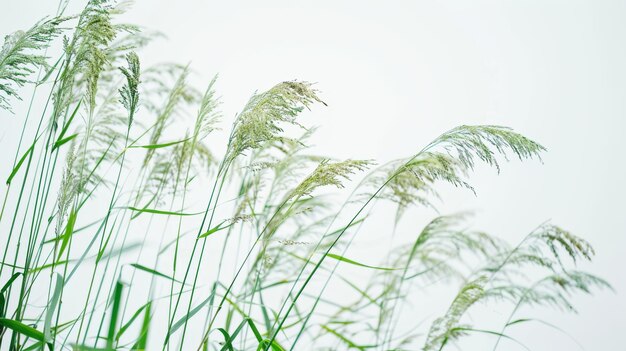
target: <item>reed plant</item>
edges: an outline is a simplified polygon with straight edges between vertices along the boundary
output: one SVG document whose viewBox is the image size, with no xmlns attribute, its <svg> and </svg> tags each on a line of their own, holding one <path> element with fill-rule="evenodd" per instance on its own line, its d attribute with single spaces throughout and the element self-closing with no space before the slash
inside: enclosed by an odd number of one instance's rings
<svg viewBox="0 0 626 351">
<path fill-rule="evenodd" d="M 0 271 L 0 348 L 11 350 L 332 350 L 445 350 L 462 344 L 468 335 L 483 334 L 490 337 L 482 349 L 499 349 L 503 343 L 524 345 L 508 333 L 529 323 L 549 324 L 528 314 L 546 306 L 572 311 L 571 295 L 611 287 L 600 277 L 575 269 L 576 262 L 591 259 L 595 252 L 587 241 L 551 223 L 543 223 L 513 246 L 493 235 L 468 228 L 468 213 L 435 216 L 424 223 L 404 215 L 410 210 L 431 217 L 442 184 L 474 192 L 468 176 L 480 163 L 499 170 L 504 159 L 538 160 L 545 147 L 506 127 L 487 125 L 456 127 L 396 160 L 380 165 L 371 160 L 339 160 L 311 153 L 308 143 L 315 130 L 302 116 L 308 109 L 323 109 L 325 104 L 313 84 L 298 80 L 282 82 L 262 92 L 255 92 L 230 124 L 222 120 L 214 77 L 203 90 L 190 83 L 191 67 L 171 64 L 142 67 L 141 50 L 155 37 L 117 19 L 126 7 L 103 0 L 89 0 L 79 14 L 66 14 L 64 10 L 6 38 L 0 54 L 0 118 L 18 120 L 22 127 L 1 148 L 14 161 L 2 164 L 3 187 L 0 214 L 0 239 L 4 243 Z M 390 246 L 379 263 L 353 257 L 350 248 L 368 228 L 375 207 L 393 211 L 392 220 L 377 237 Z M 482 327 L 480 316 L 468 317 L 480 305 L 496 306 L 506 315 L 499 326 Z M 437 289 L 450 292 L 450 300 L 433 314 L 421 312 L 416 303 L 429 300 Z M 219 128 L 224 132 L 223 148 L 214 151 L 208 146 L 220 138 Z M 15 104 L 24 104 L 26 113 L 13 113 Z"/>
</svg>

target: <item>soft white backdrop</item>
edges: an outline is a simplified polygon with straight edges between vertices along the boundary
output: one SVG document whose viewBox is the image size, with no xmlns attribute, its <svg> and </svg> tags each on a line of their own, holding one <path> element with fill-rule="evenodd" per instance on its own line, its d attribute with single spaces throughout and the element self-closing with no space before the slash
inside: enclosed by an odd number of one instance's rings
<svg viewBox="0 0 626 351">
<path fill-rule="evenodd" d="M 548 312 L 542 315 L 574 336 L 586 350 L 623 350 L 626 344 L 626 227 L 624 141 L 626 129 L 626 1 L 527 0 L 395 1 L 279 1 L 139 0 L 124 19 L 166 33 L 167 39 L 157 41 L 140 55 L 146 64 L 162 61 L 190 62 L 203 82 L 219 72 L 218 88 L 226 118 L 234 116 L 253 91 L 266 89 L 277 82 L 294 78 L 317 82 L 328 108 L 315 108 L 308 122 L 322 126 L 313 140 L 318 151 L 342 158 L 374 158 L 382 162 L 411 154 L 443 131 L 460 124 L 498 124 L 510 126 L 544 144 L 549 149 L 542 164 L 535 162 L 505 164 L 501 174 L 481 169 L 471 178 L 479 196 L 446 192 L 440 210 L 444 213 L 470 209 L 478 210 L 474 225 L 514 242 L 547 218 L 590 240 L 598 252 L 593 264 L 584 267 L 612 282 L 616 291 L 576 299 L 579 315 L 564 315 Z M 29 27 L 37 19 L 56 10 L 56 1 L 1 1 L 0 34 Z M 573 350 L 578 346 L 556 331 L 534 326 L 517 334 L 534 350 Z M 0 140 L 13 138 L 0 128 Z M 73 1 L 71 8 L 79 7 L 81 2 Z M 482 350 L 478 342 L 473 349 Z"/>
</svg>

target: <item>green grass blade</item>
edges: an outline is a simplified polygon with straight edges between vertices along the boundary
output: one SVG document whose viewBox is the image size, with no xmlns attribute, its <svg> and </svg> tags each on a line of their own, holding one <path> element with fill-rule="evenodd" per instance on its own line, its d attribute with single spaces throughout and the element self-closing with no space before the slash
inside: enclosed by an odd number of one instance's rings
<svg viewBox="0 0 626 351">
<path fill-rule="evenodd" d="M 349 223 L 347 226 L 339 228 L 329 233 L 324 235 L 325 237 L 329 237 L 338 235 L 343 232 L 350 228 L 358 225 L 365 221 L 366 217 L 365 217 L 354 221 L 354 222 Z"/>
<path fill-rule="evenodd" d="M 142 311 L 148 307 L 151 302 L 148 302 L 140 307 L 133 315 L 129 320 L 129 321 L 122 326 L 117 333 L 115 337 L 116 342 L 119 342 L 119 340 L 124 333 L 140 315 Z"/>
<path fill-rule="evenodd" d="M 76 221 L 77 213 L 75 210 L 72 210 L 68 218 L 68 223 L 67 223 L 65 231 L 62 238 L 61 244 L 58 255 L 57 256 L 57 261 L 59 261 L 66 248 L 73 233 L 74 226 Z"/>
<path fill-rule="evenodd" d="M 45 341 L 44 333 L 32 327 L 15 320 L 3 318 L 0 318 L 0 326 L 10 329 L 18 333 L 30 338 L 43 342 Z M 49 349 L 52 350 L 53 348 L 51 344 L 48 344 Z"/>
<path fill-rule="evenodd" d="M 12 284 L 12 283 L 22 274 L 18 272 L 13 274 L 0 290 L 0 294 L 1 294 L 8 290 L 8 289 Z"/>
<path fill-rule="evenodd" d="M 6 181 L 6 184 L 9 185 L 14 177 L 17 173 L 25 160 L 33 151 L 35 144 L 33 143 L 20 159 L 15 166 Z"/>
<path fill-rule="evenodd" d="M 235 351 L 234 350 L 232 344 L 232 339 L 233 341 L 234 337 L 230 336 L 226 330 L 222 328 L 217 328 L 217 329 L 224 337 L 225 341 L 223 346 L 221 350 Z M 238 333 L 238 330 L 234 331 Z"/>
<path fill-rule="evenodd" d="M 247 321 L 253 333 L 259 344 L 258 349 L 265 349 L 269 346 L 272 350 L 277 351 L 284 351 L 284 349 L 274 340 L 270 341 L 269 339 L 263 338 L 257 327 L 254 322 L 251 318 L 247 318 Z"/>
<path fill-rule="evenodd" d="M 72 351 L 113 351 L 115 350 L 104 348 L 99 348 L 82 345 L 73 344 L 72 347 Z"/>
<path fill-rule="evenodd" d="M 119 280 L 116 284 L 113 295 L 111 314 L 110 322 L 106 342 L 106 348 L 111 350 L 114 349 L 116 331 L 120 309 L 122 295 L 123 285 Z"/>
<path fill-rule="evenodd" d="M 61 146 L 77 137 L 78 134 L 73 134 L 65 138 L 59 140 L 54 143 L 52 150 L 53 151 Z"/>
<path fill-rule="evenodd" d="M 71 115 L 70 117 L 64 125 L 58 137 L 53 146 L 52 151 L 53 151 L 62 145 L 73 139 L 78 135 L 74 134 L 66 138 L 64 138 L 64 137 L 68 130 L 81 105 L 82 101 L 82 100 L 78 102 L 78 103 Z"/>
<path fill-rule="evenodd" d="M 49 268 L 55 267 L 61 265 L 63 265 L 69 262 L 71 262 L 67 260 L 60 260 L 52 263 L 46 264 L 30 269 L 25 273 L 27 274 L 31 274 L 39 272 Z"/>
<path fill-rule="evenodd" d="M 169 340 L 170 336 L 174 334 L 178 329 L 184 325 L 184 323 L 190 319 L 198 312 L 210 301 L 211 297 L 210 296 L 202 302 L 197 306 L 191 310 L 190 309 L 189 313 L 182 317 L 172 325 L 172 326 L 168 332 L 167 339 L 166 337 L 166 342 Z"/>
<path fill-rule="evenodd" d="M 398 270 L 400 268 L 394 268 L 382 267 L 372 266 L 361 263 L 355 261 L 336 254 L 328 253 L 327 256 L 328 257 L 338 260 L 343 262 L 361 267 L 379 270 L 388 271 Z"/>
<path fill-rule="evenodd" d="M 147 267 L 136 263 L 132 263 L 131 266 L 135 268 L 160 277 L 173 281 L 180 283 L 181 282 L 172 277 Z"/>
<path fill-rule="evenodd" d="M 230 336 L 226 330 L 222 328 L 218 328 L 217 330 L 225 337 L 225 341 L 224 344 L 220 350 L 221 351 L 227 351 L 225 350 L 233 351 L 234 349 L 232 345 L 232 343 L 243 328 L 247 322 L 248 318 L 244 318 L 244 319 L 237 327 L 231 335 Z"/>
<path fill-rule="evenodd" d="M 322 328 L 331 334 L 335 336 L 340 340 L 346 344 L 350 349 L 355 349 L 362 350 L 362 351 L 366 350 L 366 347 L 358 345 L 345 336 L 334 329 L 329 327 L 325 325 L 322 325 Z"/>
<path fill-rule="evenodd" d="M 63 59 L 64 57 L 64 55 L 60 55 L 56 62 L 49 68 L 47 70 L 45 76 L 40 79 L 36 82 L 37 87 L 38 86 L 44 84 L 49 78 L 56 69 L 56 68 Z"/>
<path fill-rule="evenodd" d="M 156 149 L 163 148 L 175 145 L 186 142 L 186 141 L 190 140 L 190 138 L 186 138 L 186 139 L 170 142 L 157 144 L 141 145 L 137 145 L 129 146 L 129 148 L 135 148 L 152 149 Z"/>
<path fill-rule="evenodd" d="M 161 210 L 144 208 L 145 209 L 141 209 L 134 207 L 130 206 L 132 207 L 128 207 L 129 210 L 141 213 L 146 213 L 163 215 L 184 216 L 192 216 L 201 214 L 204 212 L 193 213 L 189 213 L 170 211 Z"/>
<path fill-rule="evenodd" d="M 44 331 L 45 341 L 50 343 L 53 342 L 52 333 L 52 319 L 58 303 L 60 298 L 63 287 L 63 280 L 60 274 L 58 272 L 56 275 L 56 281 L 53 293 L 48 304 L 46 309 L 46 313 L 44 323 Z"/>
<path fill-rule="evenodd" d="M 149 302 L 145 310 L 144 317 L 138 340 L 132 348 L 132 350 L 137 351 L 143 351 L 147 349 L 148 338 L 149 334 L 149 330 L 151 322 L 151 308 L 152 302 Z"/>
<path fill-rule="evenodd" d="M 206 232 L 198 236 L 198 239 L 205 238 L 217 232 L 227 228 L 231 226 L 232 224 L 225 226 L 222 227 L 222 225 L 227 221 L 224 221 L 222 222 L 213 228 L 212 228 Z"/>
</svg>

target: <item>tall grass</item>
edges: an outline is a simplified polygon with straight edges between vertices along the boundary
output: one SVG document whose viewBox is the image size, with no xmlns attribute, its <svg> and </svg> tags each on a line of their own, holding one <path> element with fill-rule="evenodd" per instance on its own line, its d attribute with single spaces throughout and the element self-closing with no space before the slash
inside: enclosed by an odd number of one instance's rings
<svg viewBox="0 0 626 351">
<path fill-rule="evenodd" d="M 3 152 L 14 152 L 13 162 L 1 165 L 5 181 L 0 217 L 1 239 L 4 243 L 0 273 L 0 346 L 12 350 L 63 349 L 86 350 L 148 349 L 257 350 L 298 350 L 309 349 L 444 350 L 463 343 L 464 337 L 475 334 L 489 335 L 487 348 L 499 349 L 504 342 L 524 344 L 509 335 L 509 329 L 541 321 L 528 317 L 528 307 L 553 307 L 572 310 L 571 294 L 610 286 L 602 279 L 574 268 L 578 260 L 590 260 L 595 252 L 586 241 L 555 225 L 543 223 L 513 247 L 492 235 L 467 228 L 468 214 L 438 215 L 419 230 L 420 221 L 403 216 L 410 210 L 432 208 L 442 183 L 473 192 L 468 176 L 478 163 L 498 168 L 508 156 L 521 160 L 538 159 L 545 149 L 539 144 L 502 126 L 461 126 L 448 131 L 416 151 L 379 167 L 373 160 L 338 160 L 310 153 L 306 143 L 315 131 L 300 118 L 304 109 L 321 109 L 325 105 L 312 84 L 301 81 L 282 82 L 263 92 L 255 92 L 230 125 L 222 123 L 214 79 L 201 91 L 189 84 L 190 67 L 168 64 L 142 68 L 140 50 L 152 40 L 135 26 L 115 21 L 124 8 L 102 0 L 90 0 L 80 14 L 59 15 L 7 36 L 0 55 L 0 110 L 3 118 L 23 121 L 17 144 L 2 143 Z M 393 248 L 386 253 L 382 244 L 372 256 L 387 257 L 380 263 L 354 259 L 350 253 L 351 244 L 367 231 L 375 205 L 394 210 L 393 219 L 378 237 Z M 467 318 L 471 310 L 489 303 L 506 313 L 501 326 L 482 328 L 479 318 Z M 441 288 L 454 292 L 448 305 L 427 313 L 414 305 Z M 209 149 L 207 141 L 219 138 L 218 127 L 226 131 L 225 149 L 217 153 Z M 26 115 L 12 113 L 14 104 L 27 104 Z"/>
</svg>

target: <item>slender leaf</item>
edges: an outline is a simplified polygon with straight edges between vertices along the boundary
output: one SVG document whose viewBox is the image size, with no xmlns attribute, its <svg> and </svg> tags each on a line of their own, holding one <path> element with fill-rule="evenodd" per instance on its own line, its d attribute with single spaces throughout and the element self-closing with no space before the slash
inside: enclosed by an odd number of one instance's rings
<svg viewBox="0 0 626 351">
<path fill-rule="evenodd" d="M 157 144 L 141 145 L 135 145 L 128 147 L 131 148 L 137 148 L 152 149 L 156 149 L 163 148 L 175 145 L 186 142 L 186 141 L 190 140 L 190 138 L 186 138 L 186 139 L 170 142 Z"/>
<path fill-rule="evenodd" d="M 227 228 L 231 226 L 232 224 L 225 226 L 221 226 L 227 221 L 224 221 L 222 222 L 213 228 L 212 228 L 206 232 L 198 236 L 198 239 L 205 238 L 217 232 Z"/>
<path fill-rule="evenodd" d="M 134 207 L 128 207 L 128 209 L 136 212 L 143 213 L 147 213 L 164 215 L 185 216 L 192 216 L 201 214 L 204 212 L 192 213 L 188 213 L 178 212 L 168 211 L 153 209 L 146 209 L 148 208 L 141 209 Z"/>
<path fill-rule="evenodd" d="M 400 268 L 396 268 L 380 267 L 372 266 L 360 263 L 355 261 L 336 254 L 328 253 L 327 256 L 328 257 L 344 262 L 354 265 L 367 268 L 386 271 L 398 270 Z"/>
<path fill-rule="evenodd" d="M 53 339 L 51 331 L 52 329 L 52 319 L 58 303 L 60 298 L 63 287 L 63 280 L 60 274 L 56 272 L 56 280 L 54 290 L 49 302 L 46 308 L 46 312 L 44 324 L 44 331 L 45 341 L 49 343 L 53 343 Z"/>
<path fill-rule="evenodd" d="M 6 181 L 6 184 L 9 185 L 14 177 L 17 173 L 25 160 L 33 151 L 35 144 L 34 142 L 27 150 L 17 163 L 10 174 Z"/>
<path fill-rule="evenodd" d="M 160 277 L 173 281 L 181 283 L 180 282 L 174 278 L 162 273 L 155 270 L 142 265 L 135 263 L 130 264 L 130 265 L 137 269 L 141 270 Z"/>
<path fill-rule="evenodd" d="M 146 350 L 148 342 L 149 330 L 151 322 L 151 308 L 152 302 L 149 302 L 145 310 L 144 317 L 140 331 L 140 334 L 138 340 L 132 348 L 132 350 L 141 351 Z"/>
<path fill-rule="evenodd" d="M 59 140 L 54 143 L 52 150 L 54 150 L 77 137 L 78 134 L 76 133 L 77 134 L 73 134 L 65 138 Z"/>
<path fill-rule="evenodd" d="M 115 344 L 116 339 L 115 338 L 119 315 L 121 303 L 123 285 L 119 280 L 115 286 L 114 292 L 113 294 L 111 314 L 108 332 L 106 340 L 106 349 L 113 349 Z"/>
<path fill-rule="evenodd" d="M 18 333 L 30 338 L 43 342 L 45 341 L 44 333 L 28 325 L 22 323 L 18 321 L 12 320 L 13 319 L 0 318 L 0 326 L 10 329 Z M 53 349 L 51 344 L 48 344 L 50 350 Z"/>
<path fill-rule="evenodd" d="M 116 342 L 119 342 L 119 340 L 124 333 L 141 313 L 142 311 L 148 307 L 151 302 L 148 302 L 140 307 L 133 315 L 129 320 L 129 321 L 122 326 L 117 333 L 115 337 Z"/>
<path fill-rule="evenodd" d="M 64 234 L 63 235 L 61 244 L 58 255 L 57 256 L 57 262 L 61 257 L 68 244 L 72 234 L 73 234 L 73 230 L 75 225 L 77 214 L 77 212 L 73 209 L 70 213 Z"/>
</svg>

